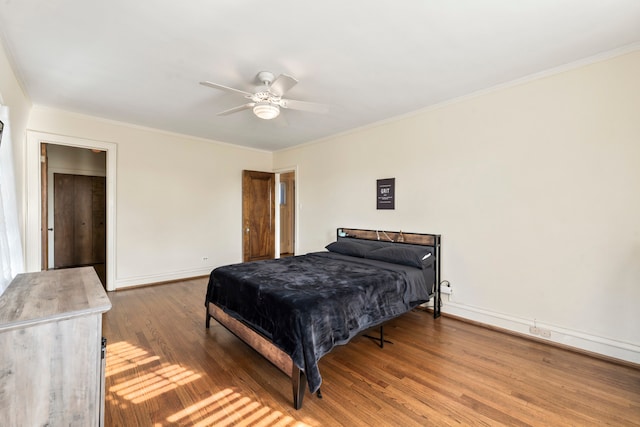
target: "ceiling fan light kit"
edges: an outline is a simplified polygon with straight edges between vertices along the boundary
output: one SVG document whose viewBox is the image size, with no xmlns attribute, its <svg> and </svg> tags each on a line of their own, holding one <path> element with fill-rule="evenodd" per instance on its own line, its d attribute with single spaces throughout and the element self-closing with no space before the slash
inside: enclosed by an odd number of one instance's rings
<svg viewBox="0 0 640 427">
<path fill-rule="evenodd" d="M 281 73 L 276 79 L 273 73 L 266 71 L 262 71 L 257 74 L 256 79 L 262 84 L 257 87 L 253 93 L 206 81 L 199 83 L 205 86 L 241 95 L 252 102 L 239 106 L 221 112 L 216 115 L 222 116 L 227 115 L 251 108 L 253 112 L 259 119 L 270 120 L 279 116 L 281 107 L 287 109 L 291 109 L 321 113 L 325 113 L 329 111 L 327 105 L 281 98 L 284 94 L 298 83 L 297 79 Z"/>
<path fill-rule="evenodd" d="M 272 104 L 267 101 L 263 102 L 259 102 L 253 107 L 253 111 L 256 116 L 262 119 L 266 120 L 270 120 L 276 118 L 280 114 L 280 110 L 278 106 Z"/>
</svg>

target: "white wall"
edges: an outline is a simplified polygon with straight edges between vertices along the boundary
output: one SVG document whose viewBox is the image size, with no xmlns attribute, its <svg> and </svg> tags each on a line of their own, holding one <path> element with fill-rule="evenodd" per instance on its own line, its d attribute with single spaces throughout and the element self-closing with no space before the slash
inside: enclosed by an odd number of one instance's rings
<svg viewBox="0 0 640 427">
<path fill-rule="evenodd" d="M 51 144 L 47 148 L 48 166 L 49 172 L 63 173 L 81 175 L 106 176 L 106 153 L 102 151 L 98 152 L 94 152 L 89 149 L 82 149 L 60 145 Z"/>
<path fill-rule="evenodd" d="M 549 329 L 554 341 L 640 363 L 640 228 L 640 52 L 636 52 L 464 99 L 400 119 L 275 154 L 274 168 L 298 165 L 300 253 L 318 250 L 334 238 L 338 226 L 440 233 L 443 237 L 443 278 L 451 282 L 454 292 L 443 311 L 524 333 L 534 324 Z M 396 177 L 396 210 L 376 211 L 375 179 Z"/>
<path fill-rule="evenodd" d="M 116 270 L 115 284 L 116 288 L 207 274 L 216 266 L 241 261 L 242 256 L 241 201 L 241 178 L 243 169 L 272 170 L 272 153 L 242 148 L 206 140 L 177 135 L 42 107 L 33 107 L 28 127 L 33 131 L 117 143 L 116 222 L 115 254 Z"/>
</svg>

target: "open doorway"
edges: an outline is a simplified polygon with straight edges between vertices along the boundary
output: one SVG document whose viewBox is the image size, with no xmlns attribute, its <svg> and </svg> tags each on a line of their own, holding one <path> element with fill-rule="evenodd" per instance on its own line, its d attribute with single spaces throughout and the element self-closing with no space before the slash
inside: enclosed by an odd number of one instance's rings
<svg viewBox="0 0 640 427">
<path fill-rule="evenodd" d="M 279 229 L 280 239 L 280 257 L 294 256 L 295 252 L 295 187 L 295 171 L 288 171 L 290 172 L 281 173 L 279 177 L 279 217 L 280 225 Z"/>
<path fill-rule="evenodd" d="M 116 193 L 117 171 L 117 144 L 115 143 L 33 131 L 27 131 L 26 165 L 27 178 L 26 182 L 27 192 L 25 242 L 25 268 L 27 272 L 35 272 L 43 269 L 43 257 L 48 255 L 47 251 L 48 245 L 43 243 L 43 231 L 48 232 L 47 227 L 43 229 L 43 225 L 49 223 L 42 218 L 49 217 L 42 212 L 47 203 L 43 197 L 42 178 L 43 174 L 41 149 L 43 143 L 76 148 L 103 151 L 106 157 L 106 249 L 105 262 L 107 291 L 113 291 L 117 289 L 116 266 Z"/>
<path fill-rule="evenodd" d="M 43 163 L 46 169 L 42 174 L 43 206 L 48 207 L 43 212 L 43 249 L 43 268 L 68 268 L 84 266 L 93 266 L 102 283 L 106 288 L 106 152 L 101 150 L 42 143 L 42 153 L 46 153 Z"/>
<path fill-rule="evenodd" d="M 277 172 L 269 172 L 244 170 L 242 190 L 243 262 L 284 257 L 296 255 L 296 170 L 288 170 Z"/>
</svg>

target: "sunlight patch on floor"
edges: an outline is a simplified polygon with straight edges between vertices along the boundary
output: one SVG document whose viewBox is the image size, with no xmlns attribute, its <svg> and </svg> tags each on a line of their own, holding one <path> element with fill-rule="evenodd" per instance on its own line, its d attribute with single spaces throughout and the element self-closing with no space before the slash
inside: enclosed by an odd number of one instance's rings
<svg viewBox="0 0 640 427">
<path fill-rule="evenodd" d="M 204 417 L 191 425 L 195 427 L 218 426 L 256 426 L 273 427 L 277 426 L 298 427 L 303 427 L 308 425 L 299 422 L 292 418 L 252 400 L 228 388 L 209 397 L 167 418 L 170 423 L 181 423 L 192 422 L 193 415 L 197 413 Z"/>
<path fill-rule="evenodd" d="M 149 363 L 158 361 L 160 357 L 150 356 L 147 351 L 126 342 L 118 342 L 107 346 L 107 366 L 105 374 L 106 377 L 129 370 L 135 369 L 140 374 L 129 380 L 124 380 L 109 388 L 109 393 L 114 393 L 128 401 L 137 404 L 156 397 L 168 391 L 200 378 L 202 375 L 175 364 L 162 364 L 158 367 L 144 367 Z"/>
<path fill-rule="evenodd" d="M 149 356 L 149 353 L 145 350 L 141 349 L 126 342 L 120 342 L 112 344 L 108 344 L 108 363 L 106 369 L 105 376 L 107 377 L 147 364 L 159 360 L 159 356 Z"/>
<path fill-rule="evenodd" d="M 139 404 L 201 378 L 203 375 L 176 364 L 161 363 L 159 357 L 151 354 L 146 350 L 126 342 L 118 342 L 107 345 L 107 365 L 105 374 L 106 378 L 127 371 L 132 371 L 131 375 L 109 387 L 106 400 L 111 405 L 118 405 L 123 408 L 127 408 L 127 403 Z M 166 422 L 176 425 L 200 427 L 211 426 L 240 426 L 287 427 L 304 427 L 309 425 L 297 421 L 293 418 L 253 400 L 230 388 L 226 388 L 168 417 Z M 160 427 L 160 423 L 154 426 Z"/>
<path fill-rule="evenodd" d="M 178 365 L 164 365 L 164 366 L 149 373 L 128 381 L 125 381 L 109 389 L 110 392 L 114 392 L 118 395 L 134 403 L 140 403 L 144 401 L 158 396 L 179 386 L 195 380 L 201 377 L 201 374 L 197 374 Z"/>
</svg>

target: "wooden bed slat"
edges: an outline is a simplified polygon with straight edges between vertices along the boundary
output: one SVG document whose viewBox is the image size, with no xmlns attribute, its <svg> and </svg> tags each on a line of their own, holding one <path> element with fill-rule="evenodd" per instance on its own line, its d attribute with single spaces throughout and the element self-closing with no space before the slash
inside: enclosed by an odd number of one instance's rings
<svg viewBox="0 0 640 427">
<path fill-rule="evenodd" d="M 227 314 L 220 308 L 214 304 L 209 302 L 207 305 L 206 328 L 208 329 L 210 325 L 210 318 L 214 318 L 219 323 L 259 353 L 289 377 L 291 378 L 294 408 L 301 409 L 306 387 L 306 385 L 303 379 L 302 371 L 294 364 L 292 358 L 285 353 L 264 337 L 253 330 L 238 320 Z"/>
<path fill-rule="evenodd" d="M 291 358 L 268 340 L 255 332 L 245 325 L 236 319 L 230 316 L 217 306 L 209 302 L 209 312 L 211 316 L 250 346 L 261 354 L 288 376 L 292 377 L 293 370 Z"/>
</svg>

